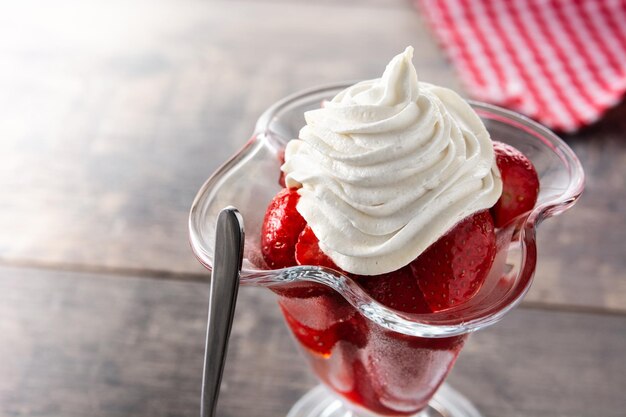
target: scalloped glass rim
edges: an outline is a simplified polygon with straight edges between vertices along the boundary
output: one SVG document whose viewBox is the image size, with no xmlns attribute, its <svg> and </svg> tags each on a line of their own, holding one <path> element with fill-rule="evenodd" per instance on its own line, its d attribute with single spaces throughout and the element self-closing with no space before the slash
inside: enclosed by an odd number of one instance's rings
<svg viewBox="0 0 626 417">
<path fill-rule="evenodd" d="M 391 330 L 410 335 L 425 337 L 446 337 L 474 331 L 497 322 L 509 311 L 519 303 L 530 287 L 534 273 L 537 253 L 535 237 L 536 228 L 544 219 L 563 212 L 573 205 L 584 189 L 584 174 L 580 162 L 569 146 L 551 131 L 528 118 L 515 112 L 484 103 L 469 101 L 472 106 L 484 120 L 501 123 L 538 141 L 558 158 L 563 172 L 567 172 L 569 180 L 566 187 L 556 195 L 540 203 L 528 214 L 518 218 L 500 231 L 498 235 L 505 236 L 508 247 L 518 251 L 518 271 L 505 282 L 511 287 L 499 290 L 498 296 L 487 302 L 488 294 L 475 302 L 470 302 L 442 312 L 427 314 L 406 314 L 382 305 L 373 299 L 352 279 L 332 269 L 314 266 L 299 266 L 275 270 L 259 269 L 249 259 L 245 259 L 240 279 L 242 285 L 275 286 L 304 281 L 317 282 L 332 288 L 369 319 Z M 190 211 L 189 226 L 191 246 L 198 260 L 210 270 L 212 263 L 213 244 L 210 229 L 206 227 L 207 221 L 213 223 L 216 219 L 207 217 L 209 206 L 219 189 L 228 185 L 225 178 L 233 178 L 253 158 L 258 158 L 260 148 L 276 156 L 286 143 L 289 138 L 270 130 L 270 126 L 286 112 L 304 104 L 318 103 L 352 84 L 344 82 L 308 89 L 289 96 L 277 102 L 266 110 L 257 121 L 253 137 L 244 147 L 209 178 L 198 192 Z M 277 182 L 277 176 L 265 180 Z M 257 208 L 265 211 L 265 206 Z"/>
</svg>

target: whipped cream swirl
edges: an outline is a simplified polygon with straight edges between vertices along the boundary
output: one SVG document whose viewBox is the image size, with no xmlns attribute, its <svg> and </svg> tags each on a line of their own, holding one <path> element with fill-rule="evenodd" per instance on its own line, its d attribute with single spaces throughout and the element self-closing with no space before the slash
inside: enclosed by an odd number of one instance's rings
<svg viewBox="0 0 626 417">
<path fill-rule="evenodd" d="M 297 187 L 300 198 L 297 208 L 319 239 L 321 249 L 344 271 L 362 275 L 375 275 L 390 272 L 407 265 L 462 219 L 473 213 L 493 206 L 501 194 L 502 185 L 489 134 L 478 116 L 462 98 L 451 90 L 418 81 L 412 61 L 413 48 L 409 47 L 391 60 L 381 78 L 358 83 L 341 92 L 321 108 L 305 113 L 306 126 L 301 129 L 298 139 L 292 140 L 287 144 L 284 167 L 287 187 Z"/>
</svg>

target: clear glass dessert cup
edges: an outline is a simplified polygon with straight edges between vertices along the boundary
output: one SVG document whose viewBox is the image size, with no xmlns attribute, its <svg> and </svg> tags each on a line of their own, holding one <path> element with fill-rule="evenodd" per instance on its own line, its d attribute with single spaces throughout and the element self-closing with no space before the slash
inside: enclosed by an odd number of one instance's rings
<svg viewBox="0 0 626 417">
<path fill-rule="evenodd" d="M 245 222 L 246 238 L 241 284 L 267 287 L 278 294 L 278 303 L 297 342 L 322 384 L 303 397 L 290 411 L 289 417 L 344 416 L 481 416 L 471 403 L 443 382 L 453 365 L 469 333 L 495 323 L 520 302 L 531 285 L 537 259 L 536 229 L 543 220 L 563 212 L 573 205 L 583 190 L 584 176 L 580 163 L 571 149 L 549 130 L 516 113 L 483 103 L 470 102 L 483 120 L 493 140 L 509 143 L 524 153 L 536 167 L 540 180 L 540 194 L 535 208 L 497 231 L 497 257 L 487 279 L 477 294 L 469 302 L 441 312 L 426 314 L 407 314 L 382 305 L 367 294 L 355 280 L 331 269 L 315 266 L 298 266 L 275 270 L 268 269 L 261 256 L 260 244 L 261 228 L 267 205 L 280 189 L 279 180 L 282 153 L 287 142 L 296 137 L 304 122 L 303 112 L 316 108 L 351 84 L 342 83 L 312 89 L 289 96 L 270 107 L 258 120 L 251 140 L 207 180 L 198 193 L 191 209 L 189 223 L 191 245 L 196 256 L 205 267 L 212 269 L 215 238 L 215 221 L 220 210 L 227 206 L 239 208 Z"/>
</svg>

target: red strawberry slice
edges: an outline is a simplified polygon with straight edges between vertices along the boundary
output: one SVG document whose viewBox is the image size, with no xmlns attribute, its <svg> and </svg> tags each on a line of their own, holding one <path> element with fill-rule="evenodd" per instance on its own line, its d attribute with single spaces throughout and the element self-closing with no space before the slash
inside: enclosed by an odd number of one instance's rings
<svg viewBox="0 0 626 417">
<path fill-rule="evenodd" d="M 503 183 L 503 191 L 501 197 L 491 209 L 492 216 L 494 217 L 496 227 L 502 227 L 516 217 L 531 210 L 536 203 L 539 190 L 539 181 L 537 173 L 534 167 L 527 157 L 514 147 L 503 143 L 494 141 L 493 145 L 495 153 L 497 165 L 500 171 Z"/>
<path fill-rule="evenodd" d="M 331 292 L 325 296 L 312 297 L 304 299 L 289 297 L 280 297 L 278 302 L 284 310 L 285 309 L 303 325 L 315 329 L 326 329 L 335 325 L 340 322 L 347 321 L 355 314 L 355 309 L 339 294 L 335 292 Z"/>
<path fill-rule="evenodd" d="M 409 265 L 412 271 L 428 305 L 433 312 L 447 309 L 465 302 L 477 293 L 487 276 L 495 257 L 496 251 L 496 240 L 493 220 L 488 211 L 482 211 L 466 218 L 433 244 L 415 260 Z"/>
<path fill-rule="evenodd" d="M 270 268 L 276 269 L 298 265 L 295 254 L 297 241 L 307 223 L 296 208 L 299 197 L 296 189 L 282 189 L 274 198 L 268 207 L 262 227 L 261 246 L 263 258 Z M 307 282 L 296 283 L 278 286 L 271 288 L 274 292 L 282 296 L 300 298 L 309 298 L 332 292 L 330 288 L 320 284 Z"/>
<path fill-rule="evenodd" d="M 307 225 L 301 233 L 295 246 L 295 259 L 298 265 L 309 265 L 326 267 L 341 271 L 327 255 L 323 253 L 319 247 L 319 242 L 311 228 Z M 310 282 L 303 282 L 284 287 L 277 292 L 281 295 L 302 298 L 308 298 L 331 294 L 335 291 L 322 284 Z"/>
<path fill-rule="evenodd" d="M 261 243 L 261 247 L 263 258 L 271 269 L 278 269 L 296 265 L 295 252 L 295 247 L 298 237 L 306 225 L 306 221 L 295 208 L 300 197 L 296 189 L 283 189 L 273 199 L 267 209 L 262 227 Z"/>
<path fill-rule="evenodd" d="M 299 317 L 284 305 L 280 302 L 279 304 L 288 325 L 299 342 L 308 349 L 325 357 L 329 357 L 336 343 L 340 341 L 362 348 L 367 344 L 369 331 L 367 320 L 363 317 L 356 310 L 351 309 L 352 313 L 349 317 L 339 319 L 331 324 L 330 326 L 322 329 L 307 325 L 301 322 Z M 324 296 L 324 298 L 331 298 L 342 297 L 336 294 Z M 304 318 L 314 313 L 311 310 Z M 325 311 L 320 314 L 324 315 Z"/>
<path fill-rule="evenodd" d="M 361 276 L 357 277 L 358 281 L 368 294 L 376 300 L 386 306 L 403 312 L 416 314 L 423 313 L 429 313 L 431 311 L 418 285 L 417 280 L 410 266 L 406 266 L 398 270 L 384 274 L 372 276 Z"/>
<path fill-rule="evenodd" d="M 332 349 L 337 342 L 337 334 L 334 327 L 322 330 L 315 329 L 304 325 L 298 321 L 295 317 L 290 314 L 288 310 L 281 306 L 282 311 L 288 326 L 292 331 L 297 340 L 305 347 L 312 351 L 325 357 L 330 356 Z"/>
<path fill-rule="evenodd" d="M 331 288 L 319 283 L 302 281 L 304 282 L 298 282 L 287 284 L 282 284 L 268 288 L 280 296 L 289 298 L 304 299 L 309 299 L 333 293 Z"/>
<path fill-rule="evenodd" d="M 295 249 L 295 256 L 296 262 L 300 265 L 310 265 L 321 266 L 331 268 L 336 270 L 340 270 L 334 263 L 329 256 L 322 252 L 319 246 L 319 241 L 310 226 L 307 225 L 300 234 Z"/>
</svg>

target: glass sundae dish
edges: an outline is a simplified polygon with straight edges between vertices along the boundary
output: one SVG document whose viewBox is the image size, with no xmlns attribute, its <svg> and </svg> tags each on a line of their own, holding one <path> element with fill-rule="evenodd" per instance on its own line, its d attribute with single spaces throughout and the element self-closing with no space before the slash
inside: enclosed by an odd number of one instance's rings
<svg viewBox="0 0 626 417">
<path fill-rule="evenodd" d="M 487 230 L 493 238 L 493 248 L 481 282 L 463 302 L 436 306 L 432 301 L 438 296 L 410 287 L 416 271 L 410 261 L 430 251 L 471 214 L 492 220 L 488 211 L 502 192 L 497 169 L 483 168 L 487 191 L 472 189 L 474 183 L 461 182 L 461 186 L 472 190 L 464 194 L 474 205 L 469 213 L 461 209 L 454 215 L 435 213 L 427 223 L 439 225 L 440 231 L 426 234 L 426 243 L 403 242 L 393 251 L 394 266 L 380 266 L 377 261 L 335 258 L 342 262 L 341 267 L 327 261 L 306 263 L 307 256 L 288 266 L 270 265 L 264 240 L 266 209 L 283 187 L 279 184 L 286 146 L 310 120 L 305 121 L 305 113 L 323 107 L 333 108 L 333 98 L 344 97 L 353 86 L 345 83 L 311 89 L 288 97 L 271 106 L 258 120 L 252 138 L 243 149 L 209 178 L 197 195 L 190 213 L 190 239 L 194 252 L 202 264 L 211 270 L 215 236 L 214 225 L 219 211 L 226 206 L 237 206 L 245 221 L 246 237 L 241 285 L 266 286 L 278 295 L 278 303 L 287 323 L 313 370 L 323 384 L 309 393 L 294 406 L 288 416 L 477 416 L 481 415 L 461 395 L 442 383 L 452 367 L 469 333 L 497 322 L 521 300 L 530 287 L 537 259 L 535 236 L 537 226 L 548 217 L 561 213 L 573 205 L 583 189 L 583 172 L 579 162 L 569 147 L 547 129 L 518 114 L 486 104 L 470 102 L 471 108 L 480 117 L 492 140 L 512 145 L 530 160 L 538 175 L 540 192 L 532 210 Z M 417 78 L 408 80 L 406 67 L 393 67 L 393 60 L 382 79 L 403 85 L 406 94 L 398 99 L 415 100 Z M 382 88 L 365 98 L 381 101 L 389 89 Z M 349 254 L 357 253 L 362 242 L 348 240 Z M 464 239 L 457 244 L 468 253 L 475 248 Z M 295 170 L 305 167 L 307 161 L 292 159 Z M 320 246 L 317 239 L 310 229 L 307 242 Z M 460 115 L 462 129 L 471 129 L 472 119 L 466 123 Z M 287 174 L 287 183 L 298 184 L 306 178 L 292 179 Z M 407 255 L 395 256 L 409 246 L 415 246 Z M 452 112 L 455 116 L 465 111 L 454 104 Z M 473 199 L 481 191 L 486 198 Z M 316 216 L 308 213 L 308 224 Z M 427 91 L 429 87 L 420 86 L 420 91 Z M 415 300 L 422 292 L 424 299 Z"/>
</svg>

